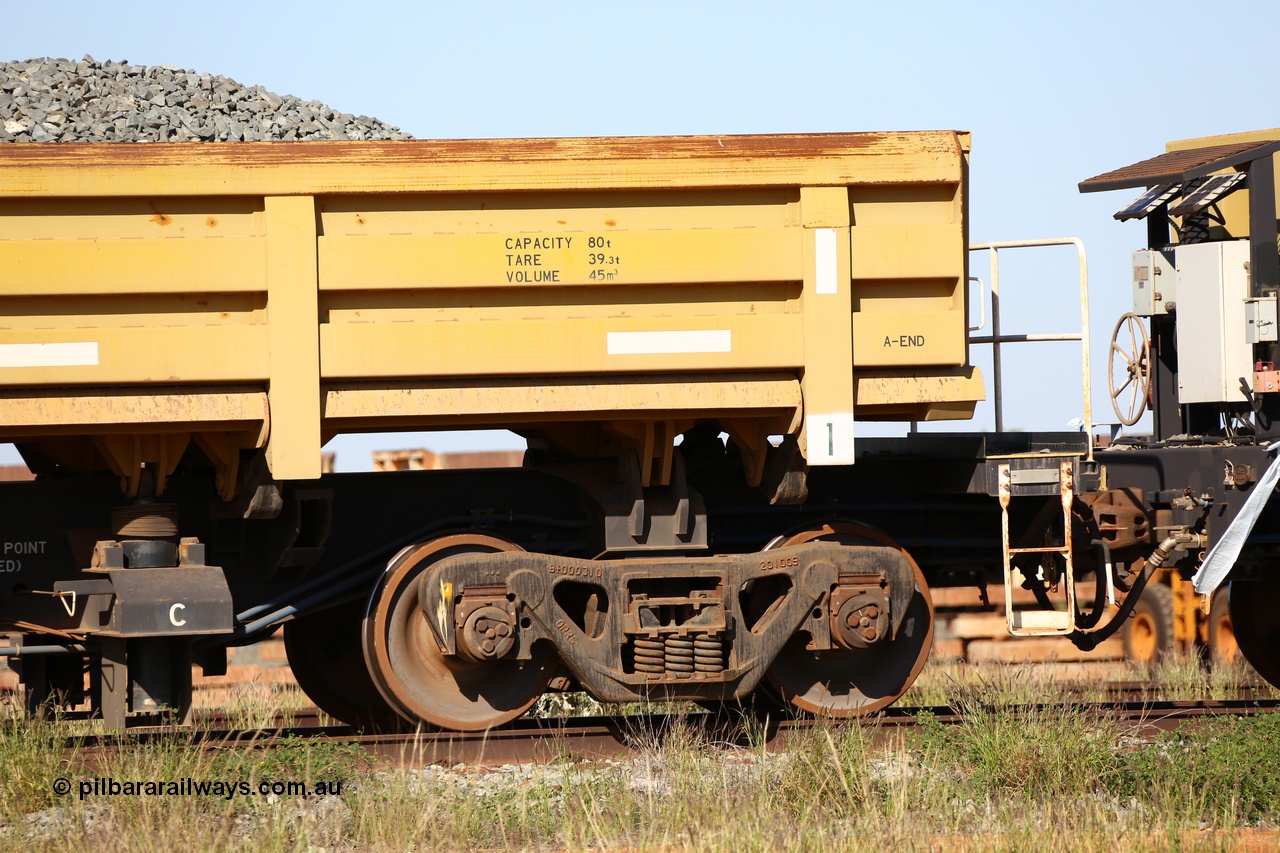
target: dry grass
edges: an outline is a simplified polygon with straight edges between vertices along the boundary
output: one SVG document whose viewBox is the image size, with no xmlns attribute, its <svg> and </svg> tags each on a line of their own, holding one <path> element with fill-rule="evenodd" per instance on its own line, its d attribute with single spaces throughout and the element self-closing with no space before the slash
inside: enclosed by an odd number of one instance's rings
<svg viewBox="0 0 1280 853">
<path fill-rule="evenodd" d="M 785 756 L 769 755 L 757 746 L 735 749 L 707 741 L 702 728 L 679 719 L 659 733 L 638 734 L 639 756 L 629 761 L 583 765 L 560 763 L 483 773 L 477 768 L 380 769 L 347 748 L 301 741 L 273 751 L 227 750 L 213 754 L 186 748 L 180 732 L 152 746 L 108 759 L 95 773 L 111 780 L 222 780 L 255 786 L 262 780 L 343 783 L 342 794 L 334 797 L 79 795 L 79 786 L 94 775 L 63 754 L 63 728 L 11 720 L 0 726 L 0 849 L 145 850 L 158 849 L 263 850 L 568 850 L 613 849 L 677 851 L 1046 850 L 1280 849 L 1274 828 L 1280 819 L 1280 717 L 1224 719 L 1145 744 L 1112 720 L 1056 709 L 1027 714 L 1017 704 L 1079 698 L 1078 691 L 1034 679 L 1026 667 L 990 667 L 970 679 L 957 668 L 918 688 L 969 706 L 967 723 L 949 728 L 936 723 L 889 736 L 861 724 L 820 726 L 794 741 Z M 1202 683 L 1189 668 L 1167 673 L 1180 687 L 1215 690 L 1228 684 Z M 61 777 L 73 783 L 72 794 L 58 797 L 51 786 Z"/>
<path fill-rule="evenodd" d="M 1249 695 L 1280 697 L 1280 691 L 1262 682 L 1243 659 L 1209 667 L 1198 656 L 1172 655 L 1152 666 L 1120 661 L 1084 668 L 1069 664 L 1015 664 L 994 662 L 968 663 L 952 660 L 931 661 L 900 701 L 898 705 L 926 707 L 961 704 L 968 700 L 996 696 L 1018 704 L 1031 704 L 1060 698 L 1086 702 L 1107 701 L 1115 698 L 1107 688 L 1118 682 L 1150 681 L 1159 685 L 1162 697 L 1190 700 L 1236 698 L 1244 695 L 1246 686 L 1254 690 Z"/>
</svg>

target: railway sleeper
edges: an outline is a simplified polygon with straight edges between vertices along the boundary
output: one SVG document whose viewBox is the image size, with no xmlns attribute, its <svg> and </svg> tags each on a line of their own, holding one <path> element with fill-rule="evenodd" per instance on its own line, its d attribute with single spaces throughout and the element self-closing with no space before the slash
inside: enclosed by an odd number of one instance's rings
<svg viewBox="0 0 1280 853">
<path fill-rule="evenodd" d="M 418 589 L 419 605 L 444 655 L 479 664 L 499 660 L 528 661 L 537 643 L 553 643 L 559 658 L 588 692 L 601 701 L 620 702 L 653 699 L 726 700 L 745 697 L 756 687 L 785 644 L 796 636 L 815 654 L 834 649 L 875 656 L 877 646 L 895 638 L 915 592 L 916 578 L 905 554 L 893 547 L 812 542 L 755 554 L 696 557 L 658 557 L 592 561 L 515 551 L 458 554 L 442 560 L 423 575 Z"/>
</svg>

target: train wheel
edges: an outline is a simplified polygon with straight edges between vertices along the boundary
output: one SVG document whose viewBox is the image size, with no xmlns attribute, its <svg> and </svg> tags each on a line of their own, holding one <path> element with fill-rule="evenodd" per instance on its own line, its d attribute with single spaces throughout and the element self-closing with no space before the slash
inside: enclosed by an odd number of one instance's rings
<svg viewBox="0 0 1280 853">
<path fill-rule="evenodd" d="M 1240 657 L 1240 651 L 1233 628 L 1229 611 L 1227 588 L 1221 588 L 1213 594 L 1208 618 L 1207 643 L 1209 658 L 1212 665 L 1230 664 Z"/>
<path fill-rule="evenodd" d="M 805 650 L 807 639 L 802 635 L 792 636 L 770 667 L 766 677 L 783 698 L 797 708 L 820 716 L 844 718 L 874 713 L 896 701 L 912 684 L 922 669 L 929 654 L 933 636 L 933 606 L 922 572 L 911 557 L 893 540 L 874 528 L 850 522 L 830 522 L 770 543 L 770 547 L 780 547 L 820 540 L 853 545 L 879 545 L 897 548 L 912 566 L 916 581 L 916 589 L 896 638 L 864 651 L 835 650 L 815 652 Z"/>
<path fill-rule="evenodd" d="M 294 619 L 284 626 L 284 643 L 288 662 L 301 689 L 320 710 L 332 717 L 357 728 L 379 731 L 394 731 L 402 726 L 402 720 L 383 699 L 370 676 L 361 650 L 360 637 L 364 604 L 356 601 Z"/>
<path fill-rule="evenodd" d="M 1234 637 L 1243 656 L 1261 676 L 1273 685 L 1280 686 L 1280 607 L 1280 571 L 1265 572 L 1258 580 L 1232 581 L 1227 591 L 1228 609 Z"/>
<path fill-rule="evenodd" d="M 1173 589 L 1163 584 L 1153 582 L 1143 589 L 1130 617 L 1122 628 L 1122 639 L 1126 659 L 1140 664 L 1154 664 L 1174 650 Z"/>
<path fill-rule="evenodd" d="M 391 707 L 411 723 L 424 723 L 451 730 L 479 731 L 508 722 L 524 713 L 544 692 L 556 669 L 553 648 L 537 648 L 531 661 L 500 660 L 478 664 L 442 652 L 419 604 L 419 581 L 432 566 L 444 558 L 458 554 L 521 550 L 517 546 L 493 537 L 474 534 L 461 534 L 433 540 L 403 551 L 393 559 L 373 591 L 364 617 L 363 648 L 367 667 L 379 692 Z"/>
</svg>

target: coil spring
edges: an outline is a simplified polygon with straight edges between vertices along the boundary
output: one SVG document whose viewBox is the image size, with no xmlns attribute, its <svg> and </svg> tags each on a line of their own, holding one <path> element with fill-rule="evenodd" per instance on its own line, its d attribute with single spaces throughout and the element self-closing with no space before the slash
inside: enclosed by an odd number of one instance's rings
<svg viewBox="0 0 1280 853">
<path fill-rule="evenodd" d="M 669 635 L 666 640 L 665 648 L 666 656 L 666 669 L 670 672 L 686 672 L 690 673 L 694 671 L 694 642 L 692 638 Z"/>
<path fill-rule="evenodd" d="M 694 641 L 694 660 L 695 668 L 698 672 L 711 673 L 719 673 L 725 670 L 723 638 L 717 634 L 709 634 L 697 637 Z"/>
<path fill-rule="evenodd" d="M 660 674 L 664 672 L 664 651 L 663 642 L 660 638 L 642 637 L 636 637 L 633 642 L 635 671 L 639 672 Z"/>
</svg>

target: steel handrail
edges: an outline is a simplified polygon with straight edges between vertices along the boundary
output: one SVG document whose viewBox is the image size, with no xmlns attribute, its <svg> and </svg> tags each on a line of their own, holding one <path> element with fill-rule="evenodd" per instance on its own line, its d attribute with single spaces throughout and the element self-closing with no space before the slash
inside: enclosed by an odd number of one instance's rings
<svg viewBox="0 0 1280 853">
<path fill-rule="evenodd" d="M 1003 395 L 1000 345 L 1005 343 L 1051 341 L 1078 341 L 1082 342 L 1083 430 L 1089 438 L 1087 460 L 1093 460 L 1092 437 L 1093 427 L 1091 397 L 1087 258 L 1083 242 L 1078 238 L 1048 238 L 1044 239 L 987 242 L 971 244 L 968 251 L 990 251 L 991 284 L 990 289 L 992 335 L 968 338 L 971 344 L 992 344 L 995 426 L 997 432 L 1003 431 Z M 1011 335 L 1002 335 L 1000 329 L 999 250 L 1004 249 L 1043 247 L 1061 245 L 1076 246 L 1080 281 L 1081 329 L 1080 333 L 1038 333 Z"/>
</svg>

